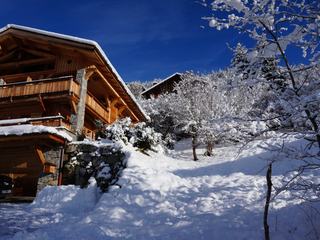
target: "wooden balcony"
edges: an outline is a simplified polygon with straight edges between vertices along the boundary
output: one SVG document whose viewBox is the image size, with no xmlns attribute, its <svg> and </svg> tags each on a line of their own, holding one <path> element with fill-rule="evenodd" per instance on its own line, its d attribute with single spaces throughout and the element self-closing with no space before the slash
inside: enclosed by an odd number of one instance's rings
<svg viewBox="0 0 320 240">
<path fill-rule="evenodd" d="M 68 130 L 68 131 L 72 132 L 72 128 L 71 124 L 67 122 L 63 116 L 57 115 L 59 116 L 53 116 L 34 118 L 26 118 L 14 119 L 0 120 L 0 127 L 10 126 L 17 125 L 30 124 L 35 125 L 39 125 L 51 127 L 62 127 Z M 85 127 L 83 129 L 83 134 L 90 139 L 95 139 L 95 131 L 93 131 Z"/>
<path fill-rule="evenodd" d="M 20 82 L 0 85 L 0 99 L 11 99 L 23 97 L 39 96 L 53 95 L 57 95 L 65 93 L 79 97 L 80 89 L 79 85 L 73 78 L 73 76 L 66 76 L 62 77 L 48 79 L 34 80 L 27 82 Z M 93 95 L 88 92 L 86 102 L 86 109 L 97 118 L 99 118 L 105 122 L 110 124 L 110 118 L 108 109 L 93 96 Z"/>
<path fill-rule="evenodd" d="M 49 79 L 35 80 L 27 82 L 20 82 L 2 85 L 0 87 L 0 98 L 10 98 L 30 96 L 42 94 L 48 94 L 66 92 L 79 94 L 80 89 L 79 85 L 73 80 L 72 76 L 66 76 L 64 77 L 55 78 Z"/>
<path fill-rule="evenodd" d="M 28 123 L 30 123 L 33 125 L 40 125 L 52 127 L 64 127 L 69 130 L 71 130 L 71 124 L 65 121 L 65 119 L 61 116 L 54 116 L 52 117 L 34 118 L 29 120 Z"/>
<path fill-rule="evenodd" d="M 39 118 L 40 119 L 34 118 L 28 122 L 34 125 L 41 125 L 53 127 L 63 127 L 69 130 L 70 131 L 72 131 L 72 128 L 70 123 L 66 122 L 64 118 L 61 116 L 55 116 L 57 117 Z M 83 133 L 87 138 L 91 139 L 95 139 L 95 132 L 85 127 L 83 129 Z"/>
</svg>

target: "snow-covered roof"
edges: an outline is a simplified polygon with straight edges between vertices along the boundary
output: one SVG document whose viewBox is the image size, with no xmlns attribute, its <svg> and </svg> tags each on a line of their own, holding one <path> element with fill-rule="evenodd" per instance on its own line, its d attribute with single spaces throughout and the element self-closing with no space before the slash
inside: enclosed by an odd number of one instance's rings
<svg viewBox="0 0 320 240">
<path fill-rule="evenodd" d="M 72 137 L 64 131 L 62 129 L 40 125 L 22 124 L 23 125 L 4 126 L 0 127 L 0 136 L 18 136 L 34 134 L 52 134 L 60 137 L 68 141 L 72 141 Z"/>
<path fill-rule="evenodd" d="M 0 120 L 0 126 L 9 125 L 14 125 L 19 124 L 26 123 L 32 118 L 19 118 L 17 119 L 12 119 Z"/>
<path fill-rule="evenodd" d="M 66 40 L 79 43 L 93 46 L 98 52 L 102 57 L 113 73 L 116 77 L 120 84 L 136 105 L 137 106 L 139 110 L 146 119 L 149 119 L 148 115 L 145 112 L 139 104 L 136 99 L 127 86 L 124 81 L 111 63 L 104 51 L 96 41 L 91 40 L 77 37 L 48 31 L 38 29 L 19 25 L 13 24 L 9 24 L 4 27 L 0 29 L 0 34 L 10 29 L 15 29 L 30 32 L 52 37 Z"/>
<path fill-rule="evenodd" d="M 155 84 L 149 88 L 143 91 L 141 94 L 142 95 L 145 93 L 158 86 L 169 80 L 173 77 L 177 75 L 181 76 L 182 74 L 178 72 L 175 73 L 166 78 Z"/>
<path fill-rule="evenodd" d="M 32 122 L 39 121 L 43 121 L 55 119 L 64 119 L 64 117 L 59 115 L 57 116 L 52 116 L 36 118 L 24 118 L 10 119 L 0 120 L 0 126 L 16 125 L 21 124 L 26 124 Z"/>
</svg>

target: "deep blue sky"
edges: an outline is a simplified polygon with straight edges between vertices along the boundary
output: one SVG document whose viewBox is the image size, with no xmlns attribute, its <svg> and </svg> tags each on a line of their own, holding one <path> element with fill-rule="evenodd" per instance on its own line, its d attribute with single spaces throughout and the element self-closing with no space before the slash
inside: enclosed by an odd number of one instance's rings
<svg viewBox="0 0 320 240">
<path fill-rule="evenodd" d="M 139 80 L 144 81 L 165 77 L 175 72 L 190 70 L 205 72 L 209 72 L 226 66 L 230 63 L 231 53 L 227 46 L 227 42 L 234 46 L 241 38 L 234 31 L 217 31 L 207 26 L 207 22 L 200 18 L 210 14 L 209 9 L 203 7 L 194 0 L 95 0 L 91 1 L 77 0 L 11 0 L 1 2 L 0 25 L 4 26 L 9 23 L 13 23 L 76 36 L 91 39 L 97 41 L 105 51 L 111 61 L 125 81 Z"/>
</svg>

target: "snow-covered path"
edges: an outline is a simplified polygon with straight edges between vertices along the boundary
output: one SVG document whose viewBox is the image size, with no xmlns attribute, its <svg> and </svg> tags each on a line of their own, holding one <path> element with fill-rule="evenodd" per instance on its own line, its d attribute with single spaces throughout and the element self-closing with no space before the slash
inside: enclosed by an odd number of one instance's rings
<svg viewBox="0 0 320 240">
<path fill-rule="evenodd" d="M 23 236 L 24 233 L 30 233 L 35 231 L 40 228 L 42 228 L 47 225 L 61 223 L 68 218 L 68 225 L 72 222 L 77 222 L 80 216 L 77 215 L 73 216 L 61 213 L 54 210 L 39 209 L 35 209 L 29 204 L 12 204 L 0 203 L 0 240 L 10 239 L 17 233 Z"/>
<path fill-rule="evenodd" d="M 37 216 L 29 214 L 26 210 L 27 206 L 26 204 L 6 204 L 2 203 L 1 205 L 0 203 L 0 234 L 1 238 L 6 238 L 11 236 L 20 231 L 27 230 L 27 231 L 31 231 L 33 229 L 29 229 L 31 219 Z"/>
<path fill-rule="evenodd" d="M 215 149 L 215 157 L 203 157 L 197 162 L 192 161 L 190 148 L 187 142 L 182 142 L 169 154 L 150 152 L 150 156 L 135 151 L 129 148 L 128 166 L 119 182 L 122 187 L 113 187 L 110 192 L 99 196 L 93 183 L 87 190 L 80 190 L 75 186 L 54 187 L 46 188 L 40 194 L 32 205 L 18 207 L 17 212 L 10 205 L 6 206 L 1 210 L 6 214 L 0 216 L 0 225 L 10 219 L 10 231 L 19 230 L 13 239 L 66 239 L 70 240 L 89 239 L 183 239 L 187 240 L 192 239 L 263 239 L 262 216 L 265 191 L 265 171 L 266 159 L 272 155 L 257 147 L 259 142 L 251 144 L 238 155 L 238 147 L 231 146 Z M 297 205 L 299 201 L 292 199 L 290 194 L 283 194 L 272 204 L 270 218 L 270 228 L 272 235 L 272 239 L 305 239 L 312 231 L 306 217 Z M 283 162 L 274 166 L 273 179 L 276 184 L 284 170 L 291 164 Z M 22 218 L 15 223 L 15 217 L 11 217 L 10 210 L 16 218 Z"/>
</svg>

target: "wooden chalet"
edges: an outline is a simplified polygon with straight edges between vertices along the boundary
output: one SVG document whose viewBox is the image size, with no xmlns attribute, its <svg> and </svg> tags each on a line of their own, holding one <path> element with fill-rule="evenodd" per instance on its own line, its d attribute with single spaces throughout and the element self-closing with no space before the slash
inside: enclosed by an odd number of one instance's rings
<svg viewBox="0 0 320 240">
<path fill-rule="evenodd" d="M 93 41 L 16 25 L 8 25 L 0 30 L 0 175 L 9 175 L 15 183 L 15 194 L 35 196 L 37 184 L 39 176 L 51 173 L 57 175 L 62 164 L 65 144 L 71 139 L 66 134 L 74 139 L 83 134 L 89 138 L 94 138 L 96 129 L 95 121 L 99 119 L 102 123 L 110 124 L 119 118 L 130 117 L 133 122 L 145 121 L 147 117 L 99 45 Z M 52 162 L 52 158 L 60 160 Z"/>
<path fill-rule="evenodd" d="M 141 96 L 146 99 L 155 98 L 156 98 L 160 95 L 167 93 L 172 93 L 174 90 L 175 84 L 181 81 L 182 78 L 180 77 L 183 76 L 179 73 L 176 73 L 155 84 L 141 93 Z"/>
</svg>

